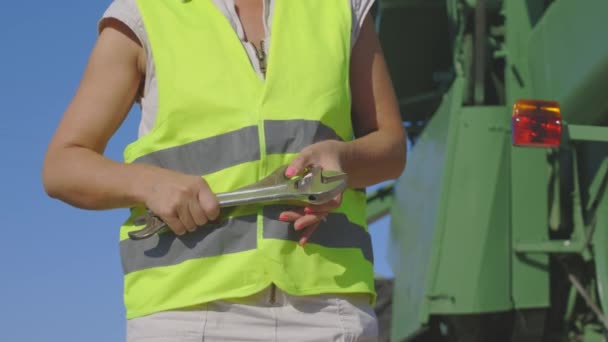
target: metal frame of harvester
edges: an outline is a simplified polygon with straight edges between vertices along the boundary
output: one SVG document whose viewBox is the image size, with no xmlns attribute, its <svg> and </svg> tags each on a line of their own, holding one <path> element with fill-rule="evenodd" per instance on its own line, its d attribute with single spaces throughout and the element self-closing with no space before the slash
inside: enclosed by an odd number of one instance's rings
<svg viewBox="0 0 608 342">
<path fill-rule="evenodd" d="M 608 96 L 608 0 L 379 0 L 376 22 L 413 148 L 409 155 L 407 169 L 394 185 L 383 188 L 368 196 L 368 217 L 370 222 L 384 215 L 391 214 L 391 256 L 395 280 L 391 337 L 395 341 L 605 341 L 608 333 Z M 561 142 L 554 146 L 536 148 L 513 146 L 513 105 L 521 99 L 555 100 L 561 110 Z M 530 126 L 530 136 L 543 136 L 544 123 Z"/>
</svg>

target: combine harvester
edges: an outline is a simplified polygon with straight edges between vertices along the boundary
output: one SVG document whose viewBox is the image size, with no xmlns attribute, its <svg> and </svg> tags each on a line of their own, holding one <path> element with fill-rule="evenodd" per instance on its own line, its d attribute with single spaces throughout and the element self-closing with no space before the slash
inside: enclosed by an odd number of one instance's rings
<svg viewBox="0 0 608 342">
<path fill-rule="evenodd" d="M 413 147 L 409 155 L 407 169 L 394 186 L 369 196 L 369 221 L 391 213 L 391 259 L 395 276 L 391 340 L 480 342 L 511 341 L 605 341 L 608 334 L 608 102 L 608 0 L 379 0 L 376 22 Z"/>
</svg>

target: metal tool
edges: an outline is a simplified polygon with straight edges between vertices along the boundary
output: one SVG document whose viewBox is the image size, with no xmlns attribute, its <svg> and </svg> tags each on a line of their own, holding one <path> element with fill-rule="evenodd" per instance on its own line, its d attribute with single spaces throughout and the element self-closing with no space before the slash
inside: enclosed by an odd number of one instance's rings
<svg viewBox="0 0 608 342">
<path fill-rule="evenodd" d="M 234 191 L 216 194 L 221 208 L 252 204 L 269 204 L 279 202 L 286 202 L 296 205 L 320 205 L 328 202 L 346 189 L 347 174 L 337 171 L 324 171 L 319 167 L 307 168 L 301 176 L 290 178 L 285 177 L 286 166 L 281 166 L 265 178 L 253 184 Z M 134 240 L 138 240 L 148 238 L 167 226 L 165 222 L 151 211 L 142 217 L 136 218 L 135 223 L 140 222 L 146 226 L 140 230 L 129 232 L 129 237 Z"/>
</svg>

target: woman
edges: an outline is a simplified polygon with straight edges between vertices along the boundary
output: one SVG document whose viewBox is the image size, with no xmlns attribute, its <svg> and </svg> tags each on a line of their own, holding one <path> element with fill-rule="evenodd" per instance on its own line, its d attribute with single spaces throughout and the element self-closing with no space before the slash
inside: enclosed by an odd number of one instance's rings
<svg viewBox="0 0 608 342">
<path fill-rule="evenodd" d="M 133 208 L 133 218 L 148 208 L 166 221 L 174 234 L 162 234 L 148 241 L 134 242 L 125 237 L 128 232 L 137 228 L 130 218 L 121 229 L 128 341 L 273 340 L 287 341 L 374 340 L 377 332 L 371 303 L 374 298 L 371 247 L 364 220 L 364 194 L 356 190 L 398 176 L 404 168 L 405 138 L 394 94 L 369 11 L 372 1 L 342 0 L 187 0 L 183 1 L 115 0 L 100 23 L 100 34 L 79 87 L 48 148 L 42 177 L 48 195 L 85 209 Z M 347 173 L 349 190 L 326 205 L 301 208 L 278 206 L 247 208 L 212 226 L 220 211 L 214 194 L 254 183 L 282 164 L 289 164 L 285 177 L 297 176 L 310 164 Z M 125 164 L 103 158 L 104 148 L 136 99 L 143 107 L 138 140 L 125 149 Z"/>
</svg>

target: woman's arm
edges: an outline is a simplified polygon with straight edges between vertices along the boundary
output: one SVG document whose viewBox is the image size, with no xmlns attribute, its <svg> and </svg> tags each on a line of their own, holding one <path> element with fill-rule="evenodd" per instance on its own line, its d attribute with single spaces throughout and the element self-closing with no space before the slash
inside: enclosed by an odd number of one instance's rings
<svg viewBox="0 0 608 342">
<path fill-rule="evenodd" d="M 400 115 L 396 98 L 378 38 L 375 32 L 372 18 L 368 15 L 364 22 L 358 39 L 352 52 L 350 73 L 352 100 L 352 118 L 356 139 L 350 142 L 324 141 L 307 147 L 293 160 L 286 172 L 286 176 L 292 176 L 299 173 L 308 165 L 320 165 L 323 169 L 345 171 L 348 175 L 348 185 L 352 188 L 363 188 L 387 180 L 396 178 L 404 171 L 406 155 L 406 138 Z M 312 206 L 299 210 L 288 211 L 281 213 L 280 220 L 294 222 L 295 229 L 302 231 L 300 245 L 305 244 L 320 222 L 329 212 L 340 205 L 341 198 L 340 197 L 322 206 Z"/>
<path fill-rule="evenodd" d="M 399 110 L 398 104 L 380 43 L 374 28 L 373 20 L 369 14 L 364 22 L 358 39 L 352 53 L 350 74 L 353 111 L 352 119 L 357 139 L 348 144 L 342 161 L 343 168 L 349 175 L 352 187 L 364 187 L 400 176 L 405 166 L 406 154 L 406 136 Z"/>
<path fill-rule="evenodd" d="M 48 194 L 78 207 L 90 209 L 101 209 L 131 206 L 139 202 L 142 198 L 133 187 L 134 175 L 130 168 L 102 157 L 106 144 L 125 118 L 133 103 L 141 77 L 138 67 L 138 61 L 141 48 L 136 39 L 132 38 L 130 30 L 119 24 L 115 24 L 102 31 L 92 52 L 81 82 L 73 99 L 69 105 L 49 145 L 43 167 L 43 183 Z"/>
<path fill-rule="evenodd" d="M 378 38 L 375 32 L 372 18 L 368 15 L 364 22 L 358 39 L 352 51 L 350 76 L 351 80 L 352 106 L 352 118 L 356 139 L 350 142 L 326 141 L 306 147 L 291 164 L 287 176 L 299 173 L 303 168 L 311 164 L 320 165 L 327 169 L 338 169 L 347 173 L 349 186 L 355 188 L 363 188 L 390 179 L 398 177 L 404 169 L 406 154 L 406 140 L 396 98 Z"/>
<path fill-rule="evenodd" d="M 144 204 L 167 222 L 176 233 L 181 235 L 188 229 L 206 223 L 207 218 L 214 219 L 219 211 L 215 197 L 201 177 L 186 175 L 156 167 L 144 165 L 129 165 L 113 161 L 102 156 L 108 141 L 122 123 L 133 103 L 143 74 L 143 50 L 133 33 L 124 24 L 114 20 L 102 31 L 94 48 L 76 94 L 67 109 L 48 147 L 43 167 L 43 181 L 45 189 L 49 195 L 80 208 L 93 209 L 107 209 Z"/>
</svg>

